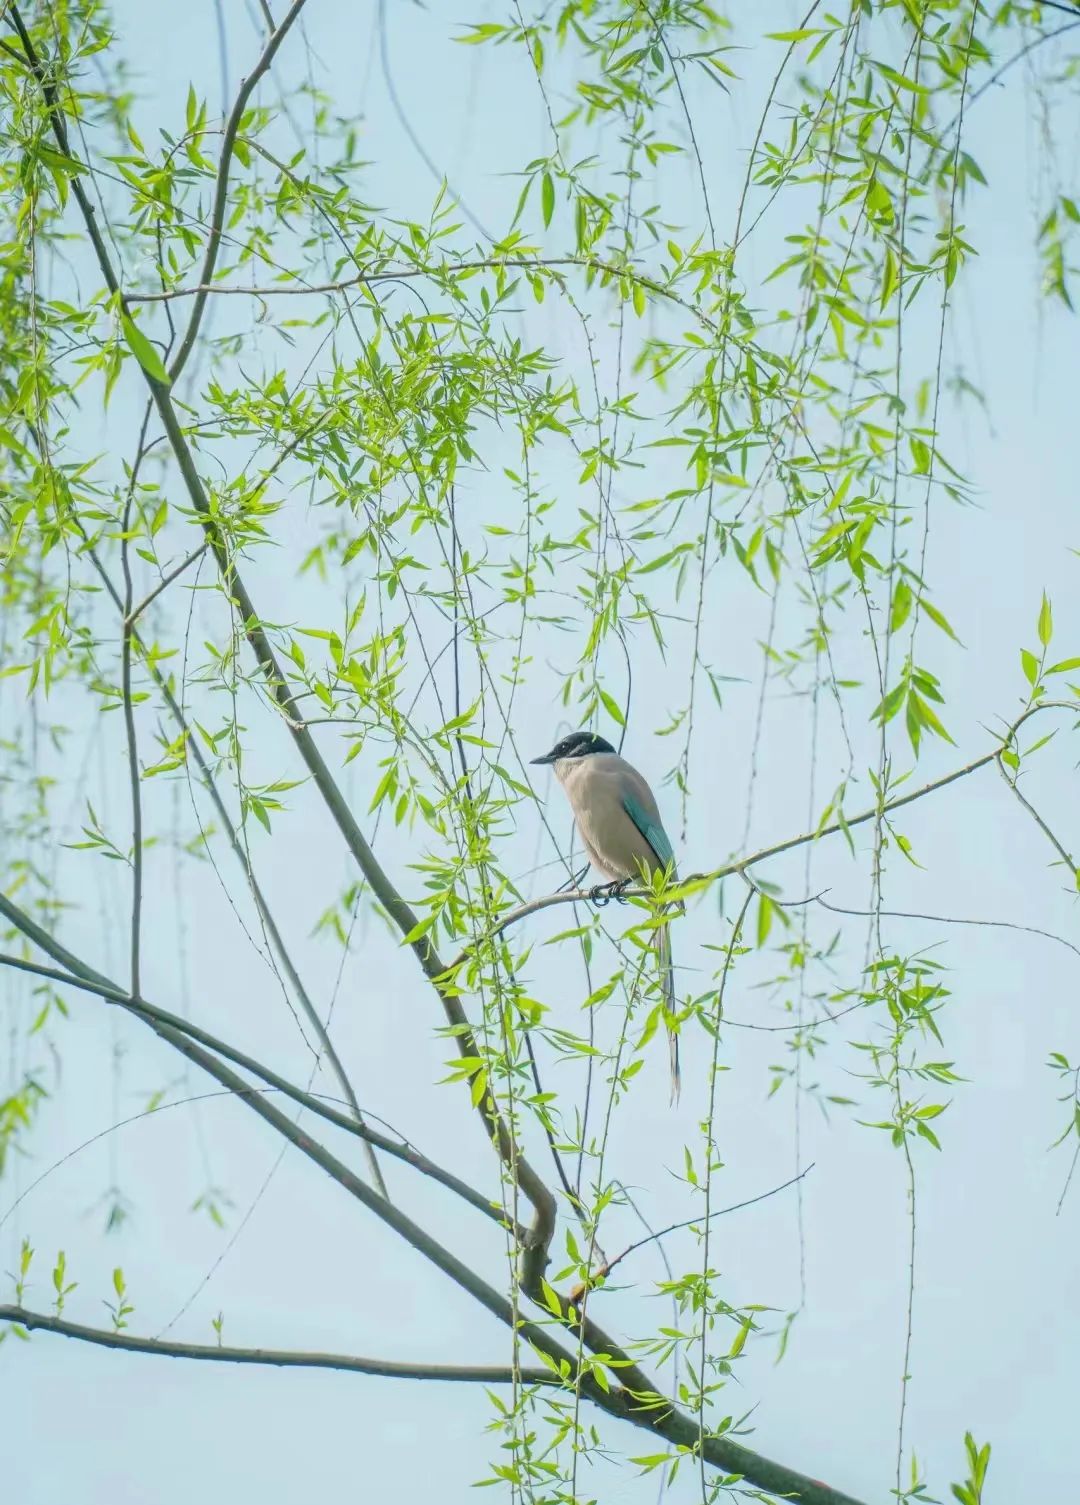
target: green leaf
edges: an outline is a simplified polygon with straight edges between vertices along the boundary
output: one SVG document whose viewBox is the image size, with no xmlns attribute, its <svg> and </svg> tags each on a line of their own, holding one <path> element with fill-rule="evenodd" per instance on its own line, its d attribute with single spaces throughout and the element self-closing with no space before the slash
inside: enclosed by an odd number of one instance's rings
<svg viewBox="0 0 1080 1505">
<path fill-rule="evenodd" d="M 128 315 L 122 313 L 121 322 L 126 341 L 132 353 L 145 373 L 155 381 L 165 386 L 169 386 L 169 377 L 158 351 Z"/>
<path fill-rule="evenodd" d="M 555 192 L 554 183 L 550 172 L 545 171 L 542 180 L 542 192 L 541 199 L 543 220 L 545 227 L 550 225 L 554 210 L 555 202 Z"/>
<path fill-rule="evenodd" d="M 266 807 L 263 802 L 254 797 L 250 797 L 249 804 L 251 811 L 269 833 L 271 829 L 271 825 L 269 815 Z"/>
<path fill-rule="evenodd" d="M 541 1283 L 541 1292 L 545 1303 L 554 1315 L 561 1318 L 562 1314 L 562 1306 L 558 1294 L 543 1277 Z"/>
<path fill-rule="evenodd" d="M 752 1318 L 746 1317 L 741 1325 L 727 1356 L 730 1359 L 738 1357 L 744 1347 L 752 1327 Z"/>
<path fill-rule="evenodd" d="M 625 717 L 616 700 L 606 690 L 600 689 L 599 694 L 602 703 L 610 716 L 620 727 L 625 726 Z"/>
<path fill-rule="evenodd" d="M 759 898 L 756 934 L 756 943 L 759 948 L 763 947 L 771 930 L 774 907 L 773 902 L 763 892 Z"/>
<path fill-rule="evenodd" d="M 1038 634 L 1040 642 L 1044 648 L 1049 644 L 1052 634 L 1052 609 L 1048 598 L 1044 592 L 1038 620 Z"/>
<path fill-rule="evenodd" d="M 891 248 L 887 248 L 884 262 L 882 288 L 880 298 L 880 306 L 883 310 L 888 303 L 898 283 L 898 272 L 896 258 Z"/>
<path fill-rule="evenodd" d="M 908 702 L 915 701 L 917 712 L 921 724 L 927 727 L 937 735 L 951 745 L 955 745 L 954 741 L 930 706 L 913 692 Z"/>
<path fill-rule="evenodd" d="M 912 456 L 915 475 L 925 475 L 929 473 L 931 456 L 931 451 L 925 442 L 912 434 L 909 438 L 909 444 Z"/>
<path fill-rule="evenodd" d="M 894 594 L 890 619 L 889 629 L 890 633 L 896 633 L 908 618 L 913 602 L 913 594 L 906 581 L 901 580 L 898 585 Z"/>
<path fill-rule="evenodd" d="M 472 1079 L 470 1093 L 472 1106 L 476 1107 L 483 1099 L 487 1090 L 488 1077 L 486 1069 L 481 1068 Z"/>
<path fill-rule="evenodd" d="M 1034 654 L 1025 649 L 1020 651 L 1023 671 L 1029 683 L 1034 686 L 1038 679 L 1038 662 Z"/>
<path fill-rule="evenodd" d="M 939 629 L 943 631 L 955 642 L 960 642 L 955 632 L 943 614 L 927 600 L 924 596 L 920 596 L 920 609 Z"/>
</svg>

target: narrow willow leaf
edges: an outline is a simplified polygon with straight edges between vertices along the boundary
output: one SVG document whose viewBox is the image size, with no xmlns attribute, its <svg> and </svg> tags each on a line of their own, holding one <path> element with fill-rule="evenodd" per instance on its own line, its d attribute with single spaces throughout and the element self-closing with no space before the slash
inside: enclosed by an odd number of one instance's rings
<svg viewBox="0 0 1080 1505">
<path fill-rule="evenodd" d="M 555 204 L 555 192 L 554 183 L 550 172 L 544 172 L 542 180 L 542 190 L 541 199 L 543 220 L 545 227 L 550 225 L 553 215 Z"/>
<path fill-rule="evenodd" d="M 1049 599 L 1044 593 L 1042 600 L 1038 621 L 1038 636 L 1041 644 L 1044 648 L 1049 644 L 1052 634 L 1052 612 Z"/>
<path fill-rule="evenodd" d="M 168 386 L 169 382 L 168 373 L 156 348 L 128 315 L 122 313 L 121 322 L 127 344 L 144 372 L 161 385 Z"/>
</svg>

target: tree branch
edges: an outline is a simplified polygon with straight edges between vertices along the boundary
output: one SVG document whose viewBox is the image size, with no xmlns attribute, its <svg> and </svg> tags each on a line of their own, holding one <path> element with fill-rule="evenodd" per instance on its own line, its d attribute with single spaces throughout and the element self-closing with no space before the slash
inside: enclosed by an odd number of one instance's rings
<svg viewBox="0 0 1080 1505">
<path fill-rule="evenodd" d="M 579 1375 L 572 1355 L 539 1325 L 519 1318 L 514 1305 L 386 1199 L 380 1196 L 323 1146 L 314 1141 L 251 1086 L 192 1039 L 190 1025 L 155 1019 L 147 1006 L 127 1001 L 122 1004 L 140 1016 L 157 1035 L 220 1083 L 485 1308 L 549 1360 L 565 1384 L 578 1388 L 585 1398 L 609 1414 L 650 1431 L 673 1444 L 701 1454 L 712 1467 L 743 1477 L 748 1483 L 806 1505 L 861 1505 L 858 1500 L 760 1455 L 723 1436 L 700 1435 L 698 1424 L 672 1405 L 614 1341 L 588 1317 L 577 1312 L 568 1299 L 558 1296 L 561 1319 L 572 1332 L 578 1329 L 591 1354 L 620 1382 L 614 1389 L 601 1386 L 592 1369 Z M 1 893 L 0 911 L 73 974 L 71 980 L 95 984 L 89 991 L 104 991 L 125 998 L 121 990 L 62 946 Z"/>
<path fill-rule="evenodd" d="M 761 849 L 750 855 L 708 871 L 682 877 L 673 887 L 675 894 L 692 885 L 709 885 L 734 874 L 740 874 L 764 861 L 873 820 L 878 816 L 914 803 L 985 767 L 999 759 L 1002 749 L 1008 747 L 1023 724 L 1041 711 L 1054 709 L 1080 713 L 1080 703 L 1068 701 L 1043 701 L 1027 710 L 1008 727 L 1001 740 L 994 748 L 959 768 L 908 793 L 883 802 L 855 815 Z M 449 965 L 448 975 L 452 975 L 475 954 L 478 945 L 489 942 L 534 913 L 559 905 L 590 900 L 591 889 L 565 889 L 530 901 L 507 912 L 491 930 L 462 950 Z M 650 888 L 637 886 L 623 889 L 625 898 L 654 898 Z M 1047 831 L 1059 852 L 1065 851 Z M 1031 808 L 1013 788 L 1024 804 Z"/>
<path fill-rule="evenodd" d="M 87 992 L 123 1009 L 147 1023 L 160 1023 L 180 1032 L 248 1072 L 319 1117 L 407 1165 L 449 1189 L 500 1226 L 511 1226 L 500 1206 L 453 1173 L 435 1163 L 408 1144 L 397 1141 L 371 1128 L 365 1120 L 341 1113 L 315 1095 L 299 1087 L 253 1057 L 185 1019 L 141 998 L 135 999 L 100 978 L 73 974 L 0 952 L 0 964 Z M 48 953 L 67 963 L 77 961 L 1 893 L 0 912 Z M 517 1227 L 516 1236 L 523 1241 L 527 1230 Z"/>
<path fill-rule="evenodd" d="M 193 550 L 181 561 L 169 569 L 143 599 L 126 614 L 125 625 L 132 628 L 156 598 L 164 592 L 167 588 L 208 550 L 208 541 L 204 539 L 203 543 Z"/>
<path fill-rule="evenodd" d="M 120 1331 L 94 1328 L 12 1305 L 0 1305 L 0 1322 L 18 1325 L 30 1331 L 39 1330 L 109 1348 L 149 1355 L 216 1362 L 284 1367 L 328 1369 L 389 1378 L 494 1384 L 558 1385 L 560 1380 L 552 1371 L 536 1368 L 517 1370 L 507 1366 L 463 1366 L 435 1363 L 413 1363 L 332 1353 L 231 1347 L 142 1338 Z"/>
<path fill-rule="evenodd" d="M 662 283 L 631 266 L 591 255 L 573 255 L 553 257 L 494 255 L 427 265 L 406 264 L 400 267 L 387 267 L 378 271 L 353 273 L 348 277 L 321 283 L 280 284 L 265 286 L 226 284 L 207 285 L 204 281 L 194 285 L 155 293 L 126 293 L 128 303 L 162 303 L 190 297 L 206 299 L 209 295 L 244 296 L 265 299 L 276 296 L 305 296 L 346 292 L 357 287 L 499 269 L 538 271 L 572 268 L 599 273 L 602 277 L 621 279 L 676 304 L 713 329 L 700 310 Z"/>
<path fill-rule="evenodd" d="M 1056 836 L 1049 826 L 1033 805 L 1020 790 L 1016 777 L 1008 773 L 999 756 L 998 768 L 1005 782 L 1018 801 L 1043 833 L 1069 871 L 1071 889 L 1076 883 L 1079 871 L 1073 857 Z"/>
</svg>

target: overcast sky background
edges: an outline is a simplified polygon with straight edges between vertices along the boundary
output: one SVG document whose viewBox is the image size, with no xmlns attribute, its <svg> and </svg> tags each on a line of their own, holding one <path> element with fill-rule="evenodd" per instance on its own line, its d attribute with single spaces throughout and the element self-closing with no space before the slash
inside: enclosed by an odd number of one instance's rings
<svg viewBox="0 0 1080 1505">
<path fill-rule="evenodd" d="M 964 1430 L 994 1446 L 987 1503 L 1066 1496 L 1076 1482 L 1072 1444 L 1080 1346 L 1080 1185 L 1056 1214 L 1071 1152 L 1046 1153 L 1064 1123 L 1047 1052 L 1080 1058 L 1076 955 L 1034 935 L 895 920 L 885 932 L 900 951 L 935 942 L 952 992 L 944 1053 L 968 1079 L 939 1123 L 945 1153 L 919 1153 L 918 1260 L 908 1435 L 938 1497 L 961 1475 Z M 143 1119 L 72 1157 L 19 1204 L 0 1229 L 3 1268 L 13 1269 L 23 1235 L 39 1250 L 29 1305 L 46 1309 L 54 1250 L 67 1250 L 73 1319 L 102 1324 L 112 1266 L 126 1270 L 139 1333 L 171 1333 L 206 1343 L 222 1310 L 225 1342 L 467 1363 L 506 1359 L 506 1335 L 298 1155 L 284 1155 L 251 1114 L 216 1098 Z M 1079 654 L 1075 320 L 1040 298 L 1033 244 L 1043 189 L 1041 123 L 1021 67 L 973 108 L 966 143 L 990 181 L 963 213 L 978 254 L 955 297 L 945 364 L 983 389 L 988 405 L 943 403 L 944 450 L 976 487 L 976 505 L 935 504 L 928 574 L 965 647 L 930 640 L 956 747 L 929 747 L 913 783 L 977 757 L 1024 697 L 1018 649 L 1033 646 L 1041 592 L 1055 604 L 1054 658 Z M 335 1374 L 189 1364 L 114 1354 L 43 1335 L 0 1352 L 6 1495 L 20 1504 L 249 1500 L 460 1498 L 482 1472 L 490 1407 L 481 1389 L 408 1385 Z M 883 1116 L 864 1101 L 851 1116 L 803 1107 L 807 1305 L 780 1366 L 768 1341 L 753 1346 L 726 1403 L 736 1415 L 756 1405 L 751 1446 L 877 1505 L 892 1485 L 907 1279 L 903 1161 L 855 1118 Z M 545 112 L 515 50 L 454 47 L 454 23 L 499 14 L 479 1 L 462 13 L 389 6 L 388 62 L 407 120 L 482 222 L 500 230 L 519 191 L 510 173 L 547 149 Z M 884 885 L 888 908 L 1034 925 L 1079 942 L 1074 900 L 1048 865 L 1050 850 L 991 768 L 912 808 L 903 822 L 923 870 L 891 865 Z M 367 1106 L 491 1191 L 490 1158 L 461 1093 L 433 1088 L 449 1052 L 411 965 L 371 920 L 346 967 L 333 1027 Z M 272 978 L 245 940 L 215 878 L 197 869 L 175 890 L 165 849 L 150 858 L 149 995 L 306 1077 L 307 1061 Z M 0 1183 L 0 1218 L 35 1177 L 176 1077 L 175 1062 L 92 1000 L 72 1001 L 72 1020 L 56 1032 L 64 1074 L 24 1160 Z M 741 846 L 765 597 L 715 599 L 706 622 L 715 655 L 738 677 L 700 744 L 682 862 L 685 871 L 716 863 Z M 372 5 L 310 0 L 304 27 L 321 84 L 343 112 L 361 114 L 372 202 L 425 219 L 435 183 L 391 107 Z M 791 1094 L 766 1102 L 770 1064 L 784 1057 L 783 1035 L 728 1030 L 717 1130 L 726 1166 L 716 1195 L 731 1204 L 786 1180 L 794 1166 Z M 179 128 L 189 81 L 219 107 L 219 44 L 213 6 L 161 7 L 120 0 L 116 22 L 141 95 L 140 121 Z M 309 931 L 351 876 L 329 824 L 301 797 L 255 856 L 319 999 L 330 998 L 339 956 Z M 706 1036 L 685 1039 L 686 1091 L 677 1119 L 669 1115 L 660 1049 L 615 1128 L 611 1159 L 661 1225 L 696 1211 L 671 1169 L 706 1098 Z M 794 1198 L 790 1192 L 720 1223 L 714 1243 L 726 1297 L 790 1311 L 800 1298 Z M 747 148 L 780 49 L 736 55 L 744 85 L 694 96 L 721 239 L 728 238 Z M 808 703 L 776 696 L 767 706 L 750 840 L 754 848 L 806 829 Z M 64 939 L 112 976 L 123 970 L 125 893 L 118 873 L 89 856 L 56 857 L 81 908 L 64 918 Z M 628 754 L 659 786 L 675 754 L 654 735 L 679 699 L 644 633 L 637 638 Z M 503 1280 L 500 1243 L 451 1197 L 393 1171 L 394 1194 L 496 1282 Z M 1079 843 L 1074 768 L 1064 731 L 1039 758 L 1029 789 L 1068 842 Z M 839 842 L 814 854 L 813 886 L 853 909 L 866 906 L 869 827 L 853 861 Z M 538 665 L 514 716 L 519 750 L 532 757 L 552 742 L 555 674 Z M 90 741 L 86 769 L 107 819 L 125 818 L 117 725 Z M 536 807 L 522 803 L 510 863 L 533 894 L 552 886 Z M 686 977 L 709 972 L 720 936 L 712 897 L 680 926 L 678 959 Z M 326 606 L 317 582 L 296 582 L 289 548 L 253 568 L 261 592 L 288 582 L 290 615 L 308 622 Z M 251 6 L 224 4 L 229 98 L 259 51 Z M 856 1096 L 860 1027 L 838 1036 L 815 1070 L 825 1092 Z M 552 949 L 533 958 L 549 1003 L 564 995 L 570 1028 L 582 990 L 571 962 Z M 573 333 L 553 298 L 522 313 L 525 342 L 561 346 Z M 656 1487 L 627 1466 L 591 1485 L 605 1502 L 653 1500 Z M 127 380 L 93 449 L 130 443 L 137 387 Z M 728 1002 L 735 1021 L 782 1022 L 747 974 Z M 225 1235 L 189 1208 L 209 1178 L 232 1198 Z M 781 255 L 775 228 L 750 245 L 741 274 L 751 286 Z M 115 1175 L 132 1208 L 124 1228 L 103 1239 L 101 1198 Z M 837 964 L 838 985 L 857 982 L 864 927 L 851 921 Z M 158 825 L 191 821 L 186 789 L 156 793 Z M 804 857 L 799 853 L 764 870 L 791 895 L 802 892 Z M 363 811 L 379 770 L 359 759 L 343 780 Z M 820 795 L 843 760 L 825 708 Z M 14 1022 L 33 1017 L 24 984 L 7 976 L 0 983 Z M 416 851 L 398 834 L 380 849 L 403 883 Z M 269 777 L 295 774 L 281 733 L 262 750 Z M 611 1294 L 599 1320 L 661 1320 Z M 690 165 L 671 219 L 700 220 Z M 613 1427 L 604 1437 L 631 1455 L 654 1450 L 646 1436 Z M 1075 119 L 1053 122 L 1062 164 L 1074 161 Z M 865 667 L 865 647 L 855 632 L 838 638 L 838 659 Z M 799 7 L 772 2 L 761 30 L 795 25 Z M 570 923 L 560 910 L 529 923 L 537 943 Z M 777 635 L 795 641 L 803 618 L 784 600 Z M 0 723 L 24 713 L 18 691 L 4 682 Z M 581 644 L 552 638 L 550 660 L 565 668 Z M 215 1264 L 271 1172 L 273 1177 L 236 1244 Z M 670 1242 L 676 1269 L 692 1266 L 694 1241 Z M 82 812 L 75 802 L 57 839 L 76 840 Z M 225 853 L 220 868 L 242 914 L 248 911 Z M 284 77 L 297 77 L 299 37 L 282 52 Z M 214 331 L 254 315 L 234 299 Z M 663 1278 L 654 1252 L 641 1253 L 641 1279 Z M 815 913 L 812 933 L 823 942 L 839 922 Z M 283 525 L 311 541 L 302 507 Z M 680 826 L 672 789 L 661 798 L 671 828 Z M 554 788 L 548 802 L 562 834 L 568 823 Z M 124 1052 L 115 1101 L 110 1059 Z M 865 779 L 851 809 L 873 803 Z"/>
</svg>

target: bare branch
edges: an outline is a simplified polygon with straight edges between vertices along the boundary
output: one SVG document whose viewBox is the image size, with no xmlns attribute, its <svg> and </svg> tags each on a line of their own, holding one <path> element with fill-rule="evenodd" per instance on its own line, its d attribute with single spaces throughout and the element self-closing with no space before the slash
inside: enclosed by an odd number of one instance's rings
<svg viewBox="0 0 1080 1505">
<path fill-rule="evenodd" d="M 773 1197 L 798 1183 L 814 1168 L 815 1162 L 811 1162 L 795 1176 L 763 1193 L 735 1204 L 711 1211 L 707 1214 L 678 1222 L 653 1232 L 629 1245 L 616 1257 L 603 1263 L 592 1275 L 588 1282 L 583 1282 L 570 1293 L 569 1301 L 577 1306 L 587 1291 L 593 1288 L 599 1279 L 606 1279 L 615 1268 L 632 1254 L 653 1242 L 659 1241 L 672 1233 L 683 1229 L 700 1227 L 706 1222 L 760 1203 Z"/>
<path fill-rule="evenodd" d="M 245 1348 L 140 1338 L 124 1332 L 90 1327 L 13 1305 L 0 1305 L 0 1321 L 27 1329 L 43 1331 L 109 1348 L 149 1355 L 205 1361 L 283 1367 L 328 1369 L 389 1378 L 492 1384 L 558 1385 L 560 1379 L 550 1370 L 531 1368 L 516 1371 L 510 1366 L 464 1366 L 436 1363 L 413 1363 L 324 1352 Z"/>
<path fill-rule="evenodd" d="M 205 541 L 193 550 L 180 562 L 165 572 L 161 579 L 142 600 L 138 605 L 131 609 L 125 619 L 125 623 L 133 627 L 156 598 L 160 595 L 193 564 L 203 556 L 209 547 L 209 541 Z"/>
<path fill-rule="evenodd" d="M 493 256 L 424 265 L 404 264 L 399 267 L 388 266 L 372 272 L 357 272 L 345 278 L 319 283 L 307 283 L 298 278 L 297 282 L 270 285 L 198 284 L 156 293 L 127 293 L 128 303 L 157 303 L 192 297 L 204 299 L 211 295 L 244 296 L 265 299 L 277 296 L 302 296 L 343 293 L 361 286 L 452 276 L 478 271 L 506 269 L 532 272 L 573 268 L 596 272 L 607 278 L 617 278 L 676 304 L 708 327 L 712 327 L 701 311 L 662 283 L 630 266 L 591 255 L 577 255 L 554 257 Z"/>
<path fill-rule="evenodd" d="M 452 1172 L 440 1166 L 408 1144 L 396 1141 L 372 1128 L 363 1117 L 351 1117 L 334 1109 L 317 1095 L 300 1088 L 258 1060 L 185 1019 L 142 999 L 134 999 L 101 979 L 44 966 L 13 955 L 0 953 L 0 964 L 88 992 L 135 1015 L 147 1023 L 161 1023 L 184 1034 L 247 1071 L 319 1117 L 446 1187 L 499 1225 L 508 1226 L 503 1209 Z M 0 893 L 0 912 L 45 950 L 61 959 L 68 954 L 43 932 L 39 932 L 28 917 Z M 526 1236 L 526 1229 L 518 1228 L 515 1235 L 522 1241 Z"/>
<path fill-rule="evenodd" d="M 1071 942 L 1064 937 L 1044 929 L 1016 922 L 979 918 L 958 917 L 918 912 L 882 909 L 878 911 L 845 907 L 828 903 L 823 894 L 815 895 L 813 901 L 832 913 L 867 918 L 879 913 L 882 918 L 896 918 L 927 921 L 932 923 L 989 928 L 995 928 L 1035 935 L 1055 942 L 1067 948 L 1080 958 L 1080 947 Z"/>
<path fill-rule="evenodd" d="M 1075 884 L 1078 871 L 1075 860 L 1057 837 L 1043 818 L 1019 788 L 1016 778 L 1009 774 L 999 756 L 998 761 L 999 771 L 1013 794 L 1045 836 L 1069 870 L 1071 889 Z"/>
</svg>

